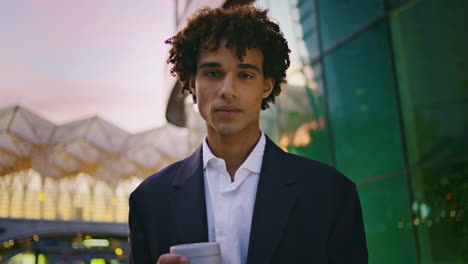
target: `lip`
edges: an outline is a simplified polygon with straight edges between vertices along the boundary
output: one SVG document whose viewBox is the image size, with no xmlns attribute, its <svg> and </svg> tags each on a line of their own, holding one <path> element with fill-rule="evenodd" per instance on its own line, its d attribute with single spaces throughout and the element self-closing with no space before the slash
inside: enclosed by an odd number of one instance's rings
<svg viewBox="0 0 468 264">
<path fill-rule="evenodd" d="M 215 108 L 215 113 L 222 117 L 227 118 L 228 118 L 232 117 L 241 112 L 241 109 L 235 106 L 231 105 L 226 105 L 222 106 Z"/>
<path fill-rule="evenodd" d="M 238 106 L 230 105 L 221 105 L 223 106 L 217 107 L 216 106 L 215 111 L 240 111 L 240 108 L 236 107 Z"/>
</svg>

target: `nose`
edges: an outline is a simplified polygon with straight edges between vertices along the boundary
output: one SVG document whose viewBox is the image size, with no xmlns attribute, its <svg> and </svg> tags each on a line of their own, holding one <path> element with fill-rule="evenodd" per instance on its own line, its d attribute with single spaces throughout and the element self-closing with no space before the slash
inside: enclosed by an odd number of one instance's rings
<svg viewBox="0 0 468 264">
<path fill-rule="evenodd" d="M 220 94 L 223 98 L 231 100 L 237 97 L 237 92 L 236 81 L 235 77 L 231 74 L 227 74 L 223 80 L 221 84 Z"/>
</svg>

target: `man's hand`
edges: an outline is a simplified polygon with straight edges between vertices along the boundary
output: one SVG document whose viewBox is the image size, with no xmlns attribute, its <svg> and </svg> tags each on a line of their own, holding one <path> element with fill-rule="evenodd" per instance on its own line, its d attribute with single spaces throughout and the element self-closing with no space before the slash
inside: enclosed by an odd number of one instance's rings
<svg viewBox="0 0 468 264">
<path fill-rule="evenodd" d="M 164 254 L 159 257 L 157 264 L 189 264 L 189 261 L 187 257 L 181 255 L 173 254 Z"/>
</svg>

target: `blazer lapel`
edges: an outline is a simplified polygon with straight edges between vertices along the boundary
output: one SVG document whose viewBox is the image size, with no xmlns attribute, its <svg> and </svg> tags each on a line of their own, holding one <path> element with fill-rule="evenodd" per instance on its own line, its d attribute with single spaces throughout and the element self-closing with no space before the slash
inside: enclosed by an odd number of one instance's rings
<svg viewBox="0 0 468 264">
<path fill-rule="evenodd" d="M 178 244 L 200 242 L 208 242 L 208 237 L 206 211 L 202 158 L 202 149 L 200 146 L 195 152 L 184 161 L 175 177 L 172 185 L 173 189 L 170 204 L 175 231 L 173 239 L 173 244 Z"/>
<path fill-rule="evenodd" d="M 256 197 L 253 215 L 250 237 L 247 261 L 248 264 L 252 264 L 271 263 L 271 259 L 280 240 L 296 197 L 296 180 L 295 175 L 290 175 L 287 170 L 285 153 L 267 137 L 263 161 Z"/>
</svg>

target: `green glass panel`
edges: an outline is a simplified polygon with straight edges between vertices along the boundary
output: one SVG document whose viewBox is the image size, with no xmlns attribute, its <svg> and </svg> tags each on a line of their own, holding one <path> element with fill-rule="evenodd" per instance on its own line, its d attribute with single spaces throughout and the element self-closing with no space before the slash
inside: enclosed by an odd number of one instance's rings
<svg viewBox="0 0 468 264">
<path fill-rule="evenodd" d="M 280 141 L 280 146 L 290 152 L 328 163 L 330 163 L 329 143 L 325 112 L 321 69 L 321 65 L 317 63 L 313 66 L 305 65 L 302 70 L 296 72 L 288 77 L 292 79 L 297 79 L 302 78 L 303 84 L 299 86 L 297 80 L 295 86 L 291 82 L 283 88 L 282 96 L 278 98 L 279 111 Z"/>
<path fill-rule="evenodd" d="M 390 9 L 392 9 L 400 7 L 404 7 L 404 4 L 410 2 L 410 0 L 385 0 L 388 1 Z"/>
<path fill-rule="evenodd" d="M 302 38 L 306 47 L 309 59 L 313 59 L 319 55 L 318 32 L 316 22 L 316 13 L 314 5 L 312 0 L 298 0 L 296 4 L 297 9 L 299 16 L 299 24 L 301 25 L 302 33 Z"/>
<path fill-rule="evenodd" d="M 395 59 L 399 84 L 408 150 L 409 162 L 411 167 L 418 166 L 454 157 L 466 156 L 468 152 L 468 121 L 467 117 L 468 109 L 468 41 L 466 11 L 468 7 L 468 1 L 460 0 L 441 1 L 435 0 L 415 1 L 391 15 L 391 25 L 395 54 Z"/>
<path fill-rule="evenodd" d="M 255 1 L 255 6 L 262 8 L 266 8 L 270 9 L 268 14 L 274 21 L 278 22 L 286 40 L 288 41 L 288 45 L 291 51 L 290 58 L 293 66 L 296 61 L 300 61 L 306 59 L 311 56 L 306 49 L 304 43 L 306 41 L 312 41 L 316 36 L 316 32 L 314 26 L 309 23 L 314 23 L 313 13 L 311 13 L 310 4 L 305 0 L 301 7 L 305 6 L 303 17 L 297 13 L 297 4 L 294 0 L 282 1 L 260 0 Z M 312 31 L 302 32 L 302 23 L 305 23 L 308 30 L 312 27 Z M 307 34 L 305 38 L 304 40 L 304 34 Z"/>
<path fill-rule="evenodd" d="M 412 171 L 411 174 L 415 196 L 415 200 L 412 207 L 421 223 L 418 227 L 419 240 L 421 245 L 421 251 L 422 263 L 468 263 L 468 220 L 466 216 L 468 212 L 468 161 L 466 160 L 455 160 L 447 161 L 443 166 L 435 167 L 430 166 Z"/>
<path fill-rule="evenodd" d="M 385 22 L 381 22 L 371 27 L 368 31 L 352 40 L 325 57 L 325 74 L 328 96 L 329 112 L 335 152 L 336 167 L 349 177 L 354 180 L 370 177 L 404 169 L 401 141 L 395 90 Z"/>
<path fill-rule="evenodd" d="M 416 255 L 412 226 L 412 220 L 410 214 L 410 205 L 406 180 L 405 176 L 395 176 L 357 185 L 362 207 L 369 254 L 369 263 L 381 264 L 408 263 L 416 263 Z"/>
<path fill-rule="evenodd" d="M 344 0 L 317 0 L 321 34 L 322 49 L 326 49 L 332 46 L 337 42 L 363 27 L 384 14 L 383 2 L 380 0 L 362 0 L 358 1 Z"/>
<path fill-rule="evenodd" d="M 292 66 L 288 69 L 287 84 L 282 86 L 282 92 L 276 99 L 276 106 L 262 112 L 260 121 L 262 130 L 266 133 L 285 150 L 325 162 L 329 161 L 328 142 L 328 136 L 325 130 L 322 93 L 323 89 L 319 92 L 312 67 L 304 63 L 314 57 L 318 56 L 318 48 L 317 31 L 315 25 L 315 11 L 313 7 L 313 1 L 305 0 L 293 1 L 272 1 L 263 0 L 254 2 L 256 5 L 270 8 L 270 15 L 280 24 L 291 50 L 290 57 Z M 314 98 L 318 105 L 311 105 L 310 98 Z"/>
</svg>

